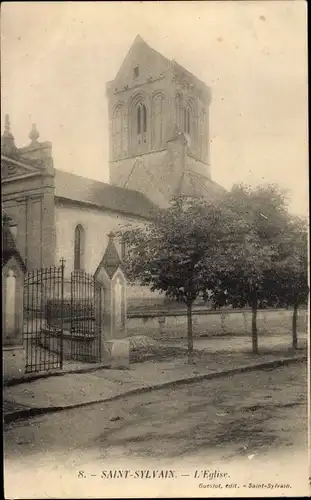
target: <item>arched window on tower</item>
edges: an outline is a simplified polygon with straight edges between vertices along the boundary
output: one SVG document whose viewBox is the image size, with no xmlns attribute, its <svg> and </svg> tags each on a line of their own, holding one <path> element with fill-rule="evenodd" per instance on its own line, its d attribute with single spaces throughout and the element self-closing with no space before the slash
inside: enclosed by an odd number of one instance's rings
<svg viewBox="0 0 311 500">
<path fill-rule="evenodd" d="M 184 132 L 190 135 L 191 127 L 191 125 L 190 110 L 188 106 L 185 108 L 184 109 Z"/>
<path fill-rule="evenodd" d="M 178 94 L 175 99 L 176 111 L 176 124 L 179 129 L 182 130 L 182 120 L 183 122 L 182 113 L 182 99 L 180 95 Z"/>
<path fill-rule="evenodd" d="M 79 224 L 80 225 L 77 225 L 75 229 L 74 240 L 74 270 L 79 270 L 83 269 L 84 246 L 85 242 L 85 235 L 83 227 Z"/>
<path fill-rule="evenodd" d="M 158 93 L 153 96 L 152 101 L 152 118 L 151 125 L 152 131 L 151 135 L 152 139 L 152 147 L 155 149 L 159 148 L 163 146 L 164 134 L 164 95 L 159 93 Z"/>
<path fill-rule="evenodd" d="M 133 137 L 134 141 L 140 150 L 145 148 L 147 144 L 147 130 L 148 126 L 147 121 L 147 110 L 146 106 L 143 102 L 139 102 L 136 107 L 134 115 L 135 119 L 134 134 L 137 137 Z"/>
<path fill-rule="evenodd" d="M 140 135 L 141 133 L 141 108 L 140 104 L 137 108 L 137 134 Z"/>
<path fill-rule="evenodd" d="M 143 103 L 139 103 L 137 107 L 137 133 L 138 135 L 143 134 L 147 132 L 147 111 L 146 107 Z"/>
<path fill-rule="evenodd" d="M 197 103 L 193 100 L 188 99 L 184 106 L 183 115 L 183 131 L 190 137 L 189 147 L 192 153 L 198 154 L 197 148 L 198 146 L 198 120 Z"/>
<path fill-rule="evenodd" d="M 120 155 L 122 148 L 122 119 L 121 108 L 119 107 L 115 110 L 113 118 L 113 141 L 114 153 L 114 157 L 118 157 Z"/>
<path fill-rule="evenodd" d="M 115 108 L 113 112 L 112 121 L 112 147 L 113 157 L 117 158 L 121 157 L 127 153 L 127 140 L 126 113 L 126 109 L 123 103 L 119 103 Z"/>
</svg>

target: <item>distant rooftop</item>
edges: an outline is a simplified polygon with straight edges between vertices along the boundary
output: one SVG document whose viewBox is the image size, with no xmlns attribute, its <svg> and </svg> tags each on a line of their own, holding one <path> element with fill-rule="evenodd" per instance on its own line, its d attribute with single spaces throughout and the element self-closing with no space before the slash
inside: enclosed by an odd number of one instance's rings
<svg viewBox="0 0 311 500">
<path fill-rule="evenodd" d="M 130 215 L 150 219 L 155 212 L 157 207 L 144 195 L 140 192 L 119 187 L 98 181 L 90 179 L 67 172 L 55 169 L 55 196 L 64 199 L 94 205 L 100 208 L 120 212 L 126 215 Z"/>
</svg>

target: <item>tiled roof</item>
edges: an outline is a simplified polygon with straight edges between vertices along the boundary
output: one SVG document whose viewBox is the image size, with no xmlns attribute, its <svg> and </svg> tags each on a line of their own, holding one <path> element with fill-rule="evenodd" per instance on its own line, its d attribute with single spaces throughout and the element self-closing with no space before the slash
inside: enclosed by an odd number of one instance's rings
<svg viewBox="0 0 311 500">
<path fill-rule="evenodd" d="M 143 38 L 138 35 L 137 39 L 139 38 L 151 51 L 161 56 L 162 57 L 164 61 L 168 62 L 171 66 L 173 70 L 183 73 L 186 76 L 191 80 L 195 81 L 198 86 L 202 88 L 207 88 L 207 86 L 205 82 L 201 80 L 174 59 L 169 59 L 149 45 Z"/>
<path fill-rule="evenodd" d="M 184 196 L 184 195 L 197 197 L 197 196 L 206 198 L 210 200 L 210 201 L 215 200 L 221 196 L 226 192 L 225 188 L 217 183 L 199 174 L 190 171 L 186 171 L 182 176 L 180 183 L 178 187 L 178 195 Z"/>
<path fill-rule="evenodd" d="M 151 218 L 155 212 L 156 206 L 145 196 L 140 192 L 119 187 L 98 181 L 93 180 L 67 172 L 55 169 L 55 196 L 61 198 L 78 202 L 82 202 L 95 205 L 101 208 L 114 211 L 121 212 L 125 214 L 146 218 Z"/>
<path fill-rule="evenodd" d="M 161 53 L 152 47 L 139 35 L 137 35 L 122 63 L 122 64 L 115 78 L 107 83 L 108 87 L 112 85 L 116 80 L 121 72 L 124 64 L 128 57 L 131 52 L 137 44 L 142 44 L 146 46 L 150 52 L 156 55 L 161 57 L 164 62 L 174 73 L 181 73 L 189 79 L 193 81 L 199 88 L 204 89 L 209 89 L 205 82 L 201 80 L 174 59 L 170 59 L 166 57 Z"/>
<path fill-rule="evenodd" d="M 176 60 L 174 60 L 172 61 L 174 69 L 185 74 L 189 79 L 195 81 L 196 84 L 201 88 L 208 88 L 205 82 L 201 80 L 183 66 L 179 64 Z"/>
</svg>

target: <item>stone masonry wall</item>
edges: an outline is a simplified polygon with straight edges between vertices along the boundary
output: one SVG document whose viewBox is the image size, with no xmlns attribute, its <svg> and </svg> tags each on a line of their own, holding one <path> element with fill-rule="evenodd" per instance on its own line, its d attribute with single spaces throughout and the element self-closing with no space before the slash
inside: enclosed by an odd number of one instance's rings
<svg viewBox="0 0 311 500">
<path fill-rule="evenodd" d="M 200 337 L 220 335 L 250 335 L 251 331 L 251 312 L 242 310 L 218 312 L 213 311 L 197 312 L 193 312 L 193 333 L 194 337 Z M 181 311 L 168 315 L 162 314 L 131 314 L 129 310 L 128 317 L 128 335 L 146 335 L 157 339 L 166 338 L 173 339 L 186 338 L 187 332 L 187 315 Z M 268 334 L 287 333 L 291 336 L 292 318 L 292 310 L 276 309 L 258 310 L 257 322 L 259 334 Z M 300 309 L 298 317 L 298 331 L 306 332 L 308 327 L 308 315 L 306 309 Z"/>
</svg>

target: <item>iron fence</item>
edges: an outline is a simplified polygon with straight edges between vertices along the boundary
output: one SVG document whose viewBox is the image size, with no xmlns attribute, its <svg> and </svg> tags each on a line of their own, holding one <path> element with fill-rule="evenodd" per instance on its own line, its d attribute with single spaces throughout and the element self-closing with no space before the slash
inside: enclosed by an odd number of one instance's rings
<svg viewBox="0 0 311 500">
<path fill-rule="evenodd" d="M 101 357 L 101 342 L 100 342 L 102 303 L 102 291 L 94 276 L 83 271 L 78 270 L 71 273 L 71 278 L 70 283 L 71 287 L 70 300 L 70 321 L 71 343 L 71 358 L 83 361 L 90 361 L 88 362 L 100 361 Z"/>
<path fill-rule="evenodd" d="M 46 371 L 53 369 L 62 369 L 64 360 L 95 362 L 101 360 L 102 297 L 102 289 L 93 276 L 83 271 L 72 271 L 68 284 L 64 278 L 64 261 L 61 260 L 60 265 L 47 268 L 34 270 L 26 274 L 24 284 L 24 336 L 26 351 L 26 373 Z M 64 285 L 69 284 L 68 294 L 64 294 Z"/>
<path fill-rule="evenodd" d="M 64 263 L 62 259 L 59 266 L 53 266 L 43 269 L 37 269 L 29 272 L 25 275 L 24 284 L 24 336 L 26 356 L 26 365 L 25 369 L 26 373 L 46 371 L 51 369 L 62 368 L 63 364 L 63 327 L 62 322 L 63 318 L 62 303 L 63 305 Z M 61 306 L 58 324 L 57 327 L 53 327 L 49 322 L 47 306 L 49 300 L 58 300 Z"/>
</svg>

